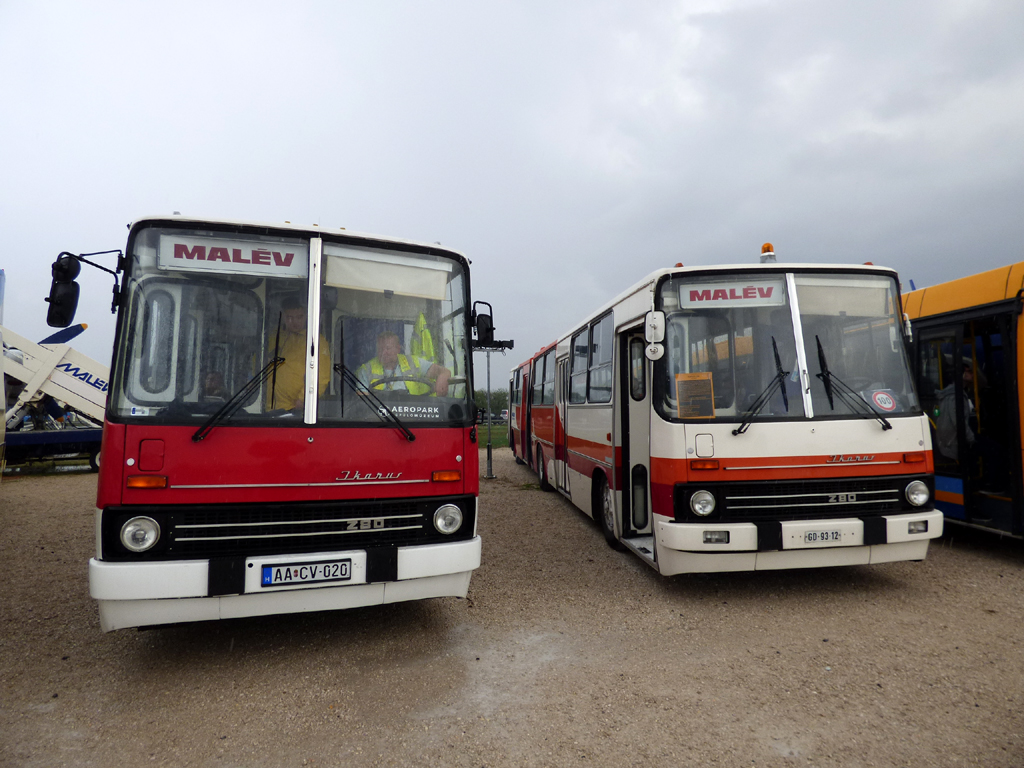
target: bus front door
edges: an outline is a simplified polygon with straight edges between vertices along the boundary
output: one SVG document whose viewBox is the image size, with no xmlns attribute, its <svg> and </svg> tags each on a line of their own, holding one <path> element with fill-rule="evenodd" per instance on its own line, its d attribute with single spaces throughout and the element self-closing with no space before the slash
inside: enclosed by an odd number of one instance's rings
<svg viewBox="0 0 1024 768">
<path fill-rule="evenodd" d="M 619 404 L 623 426 L 621 471 L 617 472 L 622 493 L 622 515 L 621 522 L 624 542 L 647 559 L 654 559 L 653 540 L 644 543 L 643 538 L 652 536 L 649 471 L 650 459 L 651 389 L 649 378 L 650 364 L 645 355 L 646 343 L 642 331 L 626 332 L 620 336 L 621 383 Z"/>
<path fill-rule="evenodd" d="M 555 469 L 555 483 L 558 490 L 569 496 L 569 480 L 567 446 L 567 405 L 569 397 L 568 357 L 557 360 L 556 368 L 556 378 L 557 384 L 555 397 L 556 403 L 554 418 L 554 447 Z"/>
<path fill-rule="evenodd" d="M 923 407 L 932 427 L 937 506 L 952 519 L 1017 535 L 1024 535 L 1022 520 L 1019 402 L 1012 324 L 1016 317 L 1005 312 L 922 329 L 918 350 L 918 382 Z"/>
</svg>

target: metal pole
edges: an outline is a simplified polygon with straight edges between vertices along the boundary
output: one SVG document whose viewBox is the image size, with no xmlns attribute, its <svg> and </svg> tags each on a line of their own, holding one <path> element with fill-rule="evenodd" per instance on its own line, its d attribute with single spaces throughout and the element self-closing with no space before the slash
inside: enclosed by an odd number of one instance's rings
<svg viewBox="0 0 1024 768">
<path fill-rule="evenodd" d="M 490 372 L 490 360 L 491 350 L 486 350 L 487 370 L 487 395 L 486 399 L 487 407 L 487 420 L 488 434 L 487 449 L 486 472 L 485 479 L 495 479 L 492 469 L 492 454 L 491 431 L 491 406 L 490 395 L 491 391 Z"/>
</svg>

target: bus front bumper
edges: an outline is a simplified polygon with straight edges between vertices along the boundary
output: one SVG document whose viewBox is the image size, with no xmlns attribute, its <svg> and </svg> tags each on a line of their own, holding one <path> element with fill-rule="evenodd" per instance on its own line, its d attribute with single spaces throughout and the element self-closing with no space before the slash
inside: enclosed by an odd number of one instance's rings
<svg viewBox="0 0 1024 768">
<path fill-rule="evenodd" d="M 838 519 L 786 521 L 758 525 L 754 523 L 679 523 L 669 520 L 656 521 L 657 568 L 664 575 L 684 573 L 764 570 L 837 566 L 925 559 L 929 541 L 943 534 L 943 516 L 940 510 L 928 510 L 909 514 L 889 515 L 873 519 L 848 518 Z"/>
<path fill-rule="evenodd" d="M 397 548 L 397 579 L 383 582 L 366 581 L 367 552 L 361 550 L 250 558 L 245 561 L 244 590 L 238 594 L 212 595 L 210 560 L 166 561 L 139 563 L 112 563 L 92 558 L 89 563 L 90 593 L 98 602 L 102 630 L 106 632 L 118 629 L 256 616 L 343 609 L 438 597 L 466 597 L 472 571 L 481 565 L 481 540 L 479 536 L 465 541 Z M 291 569 L 308 564 L 349 560 L 350 576 L 343 582 L 261 585 L 261 574 L 265 565 Z"/>
</svg>

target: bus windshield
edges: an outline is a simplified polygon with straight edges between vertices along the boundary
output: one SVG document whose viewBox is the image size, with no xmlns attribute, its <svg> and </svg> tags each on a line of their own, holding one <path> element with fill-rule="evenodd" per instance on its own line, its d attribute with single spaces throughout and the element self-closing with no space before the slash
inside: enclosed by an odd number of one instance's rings
<svg viewBox="0 0 1024 768">
<path fill-rule="evenodd" d="M 123 308 L 110 407 L 112 417 L 179 424 L 200 424 L 228 406 L 224 423 L 234 426 L 293 426 L 304 421 L 328 425 L 391 425 L 380 417 L 384 407 L 405 423 L 420 426 L 469 422 L 466 276 L 459 261 L 449 256 L 308 238 L 153 226 L 139 231 L 130 247 L 126 304 Z M 306 395 L 316 397 L 316 411 L 304 417 Z M 313 331 L 307 327 L 310 308 L 317 312 Z M 311 263 L 318 267 L 311 281 Z"/>
<path fill-rule="evenodd" d="M 921 413 L 913 386 L 897 312 L 899 305 L 895 280 L 889 276 L 866 273 L 734 273 L 726 275 L 677 277 L 664 281 L 659 291 L 659 306 L 666 314 L 665 356 L 655 364 L 656 408 L 668 420 L 765 420 L 848 417 L 871 418 Z M 800 383 L 801 359 L 806 366 L 810 389 L 804 393 Z"/>
</svg>

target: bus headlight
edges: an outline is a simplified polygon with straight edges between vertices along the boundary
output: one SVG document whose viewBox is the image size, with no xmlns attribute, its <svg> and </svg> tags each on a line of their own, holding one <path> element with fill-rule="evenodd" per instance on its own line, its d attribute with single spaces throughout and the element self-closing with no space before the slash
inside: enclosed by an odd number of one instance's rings
<svg viewBox="0 0 1024 768">
<path fill-rule="evenodd" d="M 445 504 L 437 509 L 434 514 L 433 519 L 434 525 L 438 532 L 445 534 L 451 534 L 457 531 L 461 527 L 463 520 L 463 514 L 458 506 L 451 504 Z"/>
<path fill-rule="evenodd" d="M 707 491 L 702 490 L 694 493 L 690 498 L 690 506 L 692 511 L 699 516 L 708 516 L 714 511 L 716 504 L 714 495 Z"/>
<path fill-rule="evenodd" d="M 161 532 L 159 524 L 150 517 L 136 517 L 129 520 L 122 526 L 120 538 L 123 545 L 130 551 L 140 553 L 151 549 L 159 540 Z"/>
<path fill-rule="evenodd" d="M 910 504 L 916 507 L 922 506 L 928 502 L 930 495 L 927 485 L 923 481 L 915 480 L 908 484 L 905 490 L 905 497 Z"/>
</svg>

